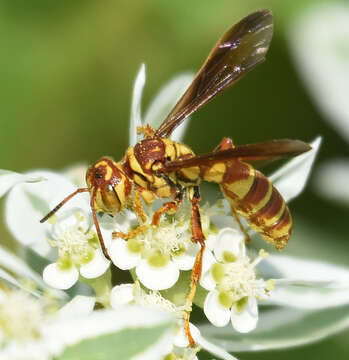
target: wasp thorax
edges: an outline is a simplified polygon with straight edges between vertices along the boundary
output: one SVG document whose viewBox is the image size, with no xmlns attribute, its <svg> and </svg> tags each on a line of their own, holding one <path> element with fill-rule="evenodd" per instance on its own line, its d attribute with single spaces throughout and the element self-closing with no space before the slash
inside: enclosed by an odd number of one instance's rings
<svg viewBox="0 0 349 360">
<path fill-rule="evenodd" d="M 86 181 L 91 195 L 94 199 L 95 207 L 96 211 L 102 211 L 111 214 L 115 214 L 125 207 L 127 199 L 131 191 L 131 186 L 130 182 L 123 172 L 120 165 L 108 157 L 104 157 L 91 166 L 89 168 L 86 175 Z"/>
</svg>

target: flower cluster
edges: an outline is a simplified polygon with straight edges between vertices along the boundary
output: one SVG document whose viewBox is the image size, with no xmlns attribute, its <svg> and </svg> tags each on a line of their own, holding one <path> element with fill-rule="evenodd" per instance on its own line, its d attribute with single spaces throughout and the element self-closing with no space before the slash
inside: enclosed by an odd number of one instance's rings
<svg viewBox="0 0 349 360">
<path fill-rule="evenodd" d="M 229 228 L 225 228 L 220 231 L 217 238 L 217 243 L 213 250 L 214 254 L 214 259 L 208 270 L 204 273 L 200 284 L 209 291 L 204 304 L 204 311 L 209 321 L 214 325 L 219 327 L 227 325 L 230 319 L 234 329 L 242 333 L 248 332 L 252 330 L 256 327 L 258 316 L 258 312 L 257 299 L 263 300 L 267 297 L 269 292 L 273 287 L 273 279 L 266 281 L 262 279 L 257 279 L 256 272 L 256 267 L 261 260 L 268 255 L 262 249 L 259 256 L 252 262 L 246 253 L 243 235 L 236 230 Z"/>
<path fill-rule="evenodd" d="M 4 282 L 11 283 L 11 291 L 0 292 L 0 336 L 2 348 L 7 350 L 13 345 L 16 352 L 22 342 L 44 350 L 35 359 L 53 359 L 83 339 L 96 339 L 105 334 L 109 334 L 114 356 L 116 351 L 113 342 L 122 340 L 126 332 L 134 330 L 148 331 L 152 343 L 130 349 L 129 359 L 198 360 L 197 352 L 202 348 L 219 358 L 230 360 L 236 359 L 226 351 L 240 350 L 231 339 L 241 333 L 258 331 L 259 304 L 284 304 L 287 296 L 294 300 L 291 306 L 305 308 L 304 296 L 289 296 L 300 281 L 309 292 L 336 289 L 336 296 L 326 298 L 328 304 L 345 304 L 349 296 L 342 286 L 349 277 L 346 271 L 331 267 L 326 268 L 329 277 L 321 280 L 311 277 L 292 279 L 284 267 L 294 260 L 271 255 L 262 249 L 256 250 L 246 246 L 245 235 L 232 215 L 226 201 L 221 199 L 210 205 L 202 206 L 200 212 L 202 227 L 206 240 L 206 248 L 203 256 L 201 277 L 194 302 L 208 321 L 206 325 L 198 327 L 190 322 L 189 327 L 196 346 L 190 347 L 185 325 L 186 316 L 192 309 L 192 304 L 187 301 L 190 288 L 190 272 L 193 268 L 200 248 L 191 238 L 191 210 L 189 201 L 184 200 L 175 214 L 162 216 L 159 226 L 152 226 L 149 220 L 162 203 L 157 201 L 147 209 L 148 227 L 127 240 L 112 237 L 114 232 L 128 233 L 140 224 L 135 213 L 127 209 L 114 216 L 99 214 L 98 219 L 106 247 L 111 260 L 106 259 L 101 250 L 90 207 L 89 194 L 83 193 L 68 202 L 44 225 L 37 221 L 68 194 L 75 191 L 86 167 L 80 165 L 60 173 L 39 170 L 23 175 L 0 171 L 0 195 L 9 191 L 6 203 L 6 219 L 9 229 L 25 249 L 30 249 L 31 258 L 41 261 L 43 279 L 17 259 L 11 262 L 9 255 L 3 256 L 0 249 L 0 263 L 10 271 L 0 275 Z M 164 88 L 151 106 L 143 121 L 140 109 L 142 91 L 145 81 L 145 71 L 143 65 L 135 82 L 130 131 L 130 144 L 134 145 L 138 139 L 136 132 L 137 126 L 156 123 L 175 102 L 193 76 L 186 75 L 177 78 Z M 291 161 L 273 175 L 271 179 L 287 201 L 298 195 L 304 187 L 320 143 L 318 139 L 312 143 L 313 150 Z M 24 295 L 18 280 L 25 274 L 30 274 L 42 290 L 48 286 L 59 290 L 54 297 L 67 304 L 54 314 L 46 314 L 42 296 L 36 292 Z M 58 330 L 63 333 L 53 345 L 52 337 Z M 123 281 L 126 271 L 130 271 L 133 281 Z M 183 133 L 183 128 L 174 134 L 178 141 Z M 105 310 L 93 310 L 96 301 Z M 340 272 L 342 281 L 332 282 Z M 310 265 L 301 263 L 298 267 L 302 269 Z M 77 332 L 72 333 L 63 329 L 71 329 Z M 233 327 L 225 327 L 230 322 Z M 17 274 L 14 279 L 10 273 Z"/>
</svg>

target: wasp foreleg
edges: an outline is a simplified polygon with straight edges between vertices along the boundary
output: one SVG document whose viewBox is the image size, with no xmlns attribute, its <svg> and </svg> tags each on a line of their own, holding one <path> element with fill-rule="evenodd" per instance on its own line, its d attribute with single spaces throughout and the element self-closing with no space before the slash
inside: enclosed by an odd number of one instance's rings
<svg viewBox="0 0 349 360">
<path fill-rule="evenodd" d="M 152 225 L 159 226 L 160 223 L 161 215 L 166 213 L 169 214 L 173 214 L 177 212 L 180 202 L 171 201 L 163 204 L 163 206 L 154 213 L 152 220 Z"/>
<path fill-rule="evenodd" d="M 191 308 L 192 303 L 195 296 L 197 285 L 201 278 L 202 270 L 202 266 L 203 256 L 205 248 L 205 237 L 203 233 L 201 224 L 199 204 L 200 198 L 199 188 L 196 186 L 189 189 L 189 199 L 191 202 L 191 220 L 192 238 L 192 242 L 199 243 L 201 247 L 199 252 L 196 257 L 193 269 L 192 270 L 191 277 L 190 290 L 186 300 L 188 306 Z M 190 346 L 194 346 L 195 342 L 192 336 L 190 331 L 189 322 L 191 310 L 186 310 L 185 323 L 184 325 L 186 334 L 188 338 Z"/>
<path fill-rule="evenodd" d="M 133 209 L 136 214 L 142 225 L 137 226 L 134 230 L 130 231 L 127 233 L 117 232 L 113 232 L 112 237 L 115 238 L 119 237 L 126 240 L 135 236 L 147 230 L 150 224 L 143 224 L 147 222 L 148 218 L 143 206 L 142 197 L 147 203 L 151 203 L 155 198 L 152 192 L 148 190 L 144 189 L 140 187 L 136 187 L 134 191 Z"/>
</svg>

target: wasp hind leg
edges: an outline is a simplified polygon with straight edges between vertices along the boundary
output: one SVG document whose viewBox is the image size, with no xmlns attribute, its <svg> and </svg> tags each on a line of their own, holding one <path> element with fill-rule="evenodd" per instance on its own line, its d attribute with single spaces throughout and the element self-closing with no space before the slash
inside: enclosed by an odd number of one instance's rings
<svg viewBox="0 0 349 360">
<path fill-rule="evenodd" d="M 202 230 L 200 215 L 200 210 L 199 205 L 200 197 L 199 188 L 196 185 L 188 190 L 189 195 L 189 199 L 191 202 L 191 218 L 192 240 L 195 243 L 199 243 L 201 247 L 196 257 L 193 269 L 192 270 L 190 282 L 190 290 L 186 298 L 187 306 L 191 309 L 186 311 L 185 317 L 184 321 L 186 321 L 184 325 L 186 334 L 188 338 L 190 346 L 194 347 L 195 342 L 191 334 L 189 324 L 192 303 L 195 296 L 197 285 L 201 278 L 202 270 L 203 255 L 205 248 L 205 237 Z"/>
<path fill-rule="evenodd" d="M 249 245 L 251 242 L 251 238 L 246 229 L 242 223 L 238 214 L 234 208 L 235 207 L 231 206 L 231 212 L 235 220 L 238 224 L 241 232 L 244 234 L 245 238 L 245 243 Z"/>
</svg>

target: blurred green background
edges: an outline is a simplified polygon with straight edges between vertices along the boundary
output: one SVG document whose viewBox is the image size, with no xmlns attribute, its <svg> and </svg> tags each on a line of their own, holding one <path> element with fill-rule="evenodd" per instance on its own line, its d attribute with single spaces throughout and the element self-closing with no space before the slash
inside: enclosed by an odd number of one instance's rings
<svg viewBox="0 0 349 360">
<path fill-rule="evenodd" d="M 213 101 L 193 116 L 184 140 L 197 153 L 207 152 L 214 148 L 224 136 L 232 137 L 236 145 L 278 138 L 298 138 L 308 142 L 321 133 L 324 140 L 317 163 L 336 157 L 349 155 L 347 144 L 328 124 L 312 102 L 293 63 L 285 32 L 290 21 L 309 4 L 320 1 L 304 0 L 167 1 L 155 0 L 140 1 L 82 0 L 69 1 L 23 0 L 0 0 L 0 14 L 1 53 L 0 60 L 0 168 L 19 172 L 34 168 L 60 169 L 78 162 L 90 163 L 107 154 L 120 159 L 128 144 L 128 130 L 132 85 L 141 62 L 147 65 L 147 80 L 143 101 L 143 111 L 157 90 L 172 76 L 182 71 L 197 70 L 220 35 L 234 23 L 252 11 L 262 8 L 272 9 L 275 17 L 275 34 L 266 62 L 224 94 Z M 301 255 L 347 265 L 349 249 L 347 230 L 348 210 L 344 205 L 330 203 L 313 193 L 311 180 L 305 193 L 290 205 L 295 218 L 295 235 L 285 253 Z M 239 355 L 241 359 L 323 359 L 334 356 L 339 359 L 349 358 L 348 331 L 317 344 L 293 350 Z M 12 241 L 1 221 L 1 242 L 11 245 Z"/>
</svg>

